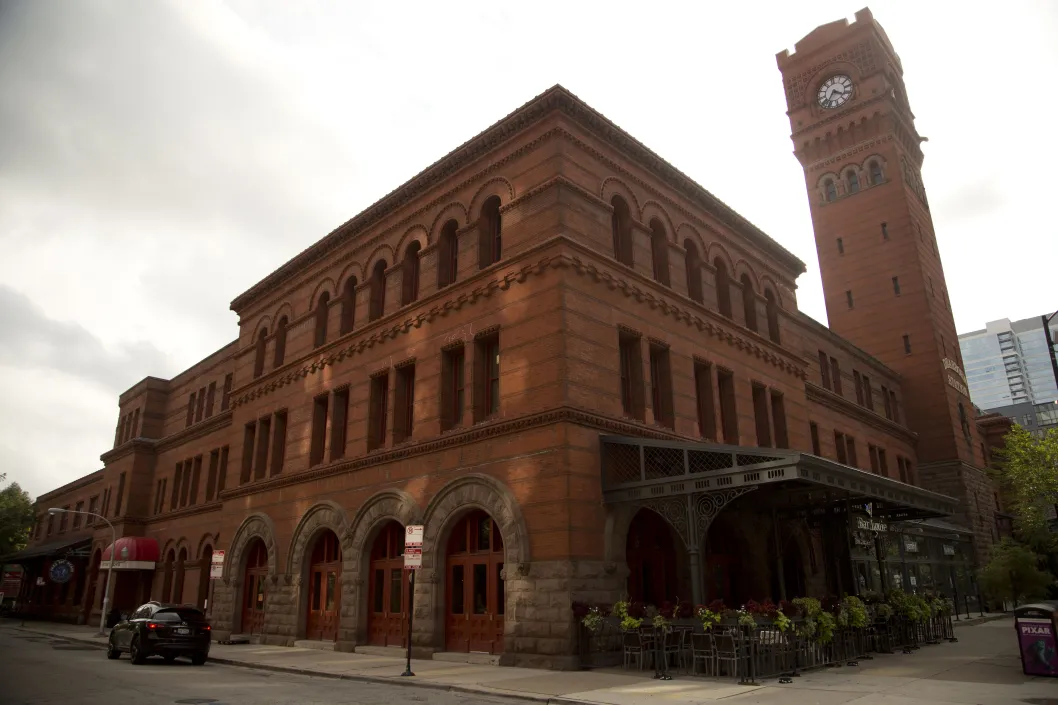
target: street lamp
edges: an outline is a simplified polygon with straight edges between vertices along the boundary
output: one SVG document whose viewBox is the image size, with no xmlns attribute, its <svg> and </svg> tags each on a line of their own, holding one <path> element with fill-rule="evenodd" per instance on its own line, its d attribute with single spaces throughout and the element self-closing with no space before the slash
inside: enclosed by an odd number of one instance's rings
<svg viewBox="0 0 1058 705">
<path fill-rule="evenodd" d="M 116 551 L 116 532 L 112 523 L 103 516 L 95 513 L 58 508 L 48 508 L 48 515 L 54 515 L 64 513 L 79 514 L 96 517 L 103 520 L 110 528 L 112 536 L 111 551 L 102 607 L 99 629 L 95 636 L 105 636 L 105 623 L 109 601 L 109 596 L 111 581 L 113 573 L 114 555 Z"/>
</svg>

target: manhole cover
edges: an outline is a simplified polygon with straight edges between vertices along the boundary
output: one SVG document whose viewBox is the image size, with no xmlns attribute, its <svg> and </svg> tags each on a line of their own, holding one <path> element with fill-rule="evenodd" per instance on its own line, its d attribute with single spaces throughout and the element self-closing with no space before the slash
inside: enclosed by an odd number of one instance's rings
<svg viewBox="0 0 1058 705">
<path fill-rule="evenodd" d="M 182 705 L 206 705 L 218 703 L 218 700 L 209 698 L 188 698 L 175 701 L 175 703 Z"/>
<path fill-rule="evenodd" d="M 52 647 L 54 650 L 77 651 L 93 651 L 97 649 L 92 646 L 84 645 L 55 645 Z"/>
</svg>

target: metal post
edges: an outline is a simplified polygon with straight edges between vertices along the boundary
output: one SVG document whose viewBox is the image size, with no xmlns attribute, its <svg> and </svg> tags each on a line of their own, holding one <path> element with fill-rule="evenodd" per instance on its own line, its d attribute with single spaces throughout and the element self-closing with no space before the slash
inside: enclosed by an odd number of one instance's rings
<svg viewBox="0 0 1058 705">
<path fill-rule="evenodd" d="M 665 628 L 654 627 L 654 633 L 655 655 L 655 674 L 652 678 L 665 681 L 672 680 L 672 676 L 667 673 L 667 664 L 665 660 L 664 646 Z"/>
<path fill-rule="evenodd" d="M 411 659 L 412 637 L 414 610 L 414 596 L 415 570 L 411 570 L 409 582 L 408 617 L 408 632 L 407 643 L 406 670 L 400 675 L 404 677 L 416 675 L 411 670 Z"/>
</svg>

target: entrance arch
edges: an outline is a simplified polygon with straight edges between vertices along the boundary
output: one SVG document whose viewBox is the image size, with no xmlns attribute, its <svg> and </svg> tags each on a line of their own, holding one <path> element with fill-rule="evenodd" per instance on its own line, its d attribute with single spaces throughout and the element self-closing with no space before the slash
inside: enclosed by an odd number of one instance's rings
<svg viewBox="0 0 1058 705">
<path fill-rule="evenodd" d="M 504 541 L 498 526 L 489 514 L 481 510 L 473 510 L 457 522 L 449 537 L 446 553 L 446 593 L 447 597 L 445 635 L 446 649 L 450 651 L 499 653 L 503 651 L 503 627 L 505 607 L 504 562 Z"/>
<path fill-rule="evenodd" d="M 265 605 L 265 581 L 269 572 L 268 551 L 264 541 L 258 537 L 254 537 L 246 549 L 243 585 L 241 629 L 244 634 L 259 634 L 263 633 Z"/>
<path fill-rule="evenodd" d="M 630 524 L 627 537 L 626 556 L 629 572 L 627 587 L 630 601 L 657 606 L 678 601 L 681 592 L 677 572 L 677 543 L 667 522 L 651 509 L 639 509 Z"/>
<path fill-rule="evenodd" d="M 335 642 L 337 636 L 340 608 L 341 549 L 338 537 L 334 532 L 326 529 L 318 532 L 313 545 L 308 575 L 308 592 L 306 626 L 306 639 Z"/>
<path fill-rule="evenodd" d="M 406 622 L 405 617 L 408 586 L 407 572 L 403 567 L 403 558 L 405 531 L 403 525 L 396 521 L 389 521 L 379 531 L 371 548 L 368 589 L 368 638 L 370 644 L 380 646 L 399 646 L 405 643 L 406 633 Z"/>
</svg>

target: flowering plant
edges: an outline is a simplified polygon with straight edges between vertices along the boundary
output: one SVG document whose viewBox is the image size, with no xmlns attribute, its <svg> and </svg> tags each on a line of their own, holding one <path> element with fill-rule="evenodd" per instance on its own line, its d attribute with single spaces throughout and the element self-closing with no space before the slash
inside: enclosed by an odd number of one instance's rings
<svg viewBox="0 0 1058 705">
<path fill-rule="evenodd" d="M 591 632 L 597 632 L 602 626 L 604 617 L 599 607 L 597 606 L 593 606 L 589 608 L 588 613 L 584 615 L 580 622 Z"/>
</svg>

